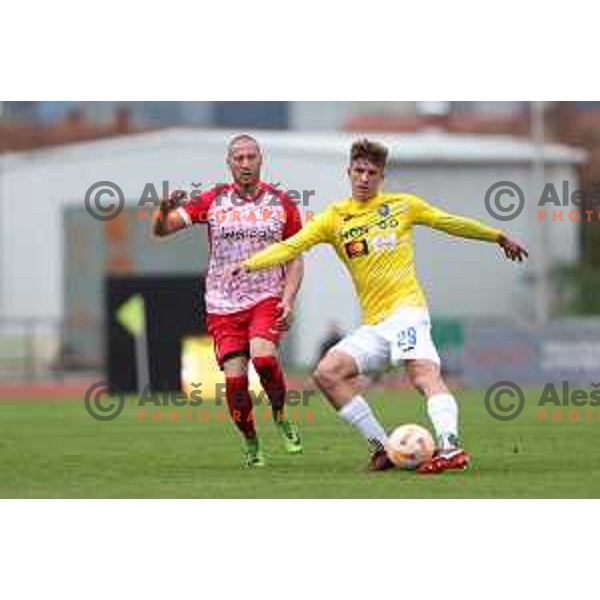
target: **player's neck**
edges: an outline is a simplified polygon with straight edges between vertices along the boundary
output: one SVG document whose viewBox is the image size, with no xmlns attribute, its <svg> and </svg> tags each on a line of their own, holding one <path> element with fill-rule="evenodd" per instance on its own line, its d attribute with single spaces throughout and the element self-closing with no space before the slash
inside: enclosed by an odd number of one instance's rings
<svg viewBox="0 0 600 600">
<path fill-rule="evenodd" d="M 371 201 L 375 199 L 379 194 L 379 192 L 377 192 L 372 196 L 368 198 L 358 198 L 354 196 L 352 196 L 352 200 L 360 204 L 366 204 Z"/>
<path fill-rule="evenodd" d="M 244 186 L 239 184 L 237 185 L 239 192 L 243 197 L 247 197 L 254 198 L 256 195 L 258 188 L 258 182 Z"/>
</svg>

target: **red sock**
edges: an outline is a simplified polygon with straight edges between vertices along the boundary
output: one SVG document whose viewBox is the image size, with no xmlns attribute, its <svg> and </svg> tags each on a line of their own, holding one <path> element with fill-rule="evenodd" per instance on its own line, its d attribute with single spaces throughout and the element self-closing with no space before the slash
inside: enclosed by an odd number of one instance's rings
<svg viewBox="0 0 600 600">
<path fill-rule="evenodd" d="M 286 386 L 283 372 L 276 357 L 272 356 L 262 356 L 251 359 L 253 363 L 262 385 L 268 397 L 273 410 L 273 416 L 277 419 L 284 407 L 286 390 Z"/>
<path fill-rule="evenodd" d="M 252 401 L 248 389 L 248 378 L 245 374 L 235 376 L 226 376 L 226 394 L 229 411 L 232 419 L 243 435 L 247 438 L 252 438 L 256 437 L 256 432 L 253 419 L 250 417 L 253 409 Z"/>
</svg>

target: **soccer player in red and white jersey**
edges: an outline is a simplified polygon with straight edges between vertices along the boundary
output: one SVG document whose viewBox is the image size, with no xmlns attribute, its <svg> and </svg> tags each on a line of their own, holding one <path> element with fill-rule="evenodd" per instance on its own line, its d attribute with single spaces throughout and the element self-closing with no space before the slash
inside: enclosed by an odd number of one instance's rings
<svg viewBox="0 0 600 600">
<path fill-rule="evenodd" d="M 281 191 L 260 180 L 262 154 L 257 141 L 249 135 L 239 135 L 232 139 L 228 148 L 227 161 L 234 183 L 215 187 L 179 207 L 177 197 L 164 198 L 154 225 L 154 235 L 163 237 L 195 224 L 208 224 L 209 262 L 206 284 L 207 329 L 213 339 L 217 360 L 225 376 L 227 401 L 231 417 L 241 432 L 246 443 L 245 461 L 248 466 L 262 466 L 264 462 L 252 414 L 252 402 L 248 387 L 248 361 L 252 362 L 271 404 L 274 419 L 289 453 L 300 453 L 302 448 L 297 428 L 283 417 L 286 381 L 276 352 L 283 333 L 291 326 L 294 303 L 303 275 L 302 258 L 294 259 L 286 265 L 231 280 L 224 277 L 225 268 L 249 257 L 273 243 L 288 239 L 302 228 L 300 214 L 294 202 Z"/>
</svg>

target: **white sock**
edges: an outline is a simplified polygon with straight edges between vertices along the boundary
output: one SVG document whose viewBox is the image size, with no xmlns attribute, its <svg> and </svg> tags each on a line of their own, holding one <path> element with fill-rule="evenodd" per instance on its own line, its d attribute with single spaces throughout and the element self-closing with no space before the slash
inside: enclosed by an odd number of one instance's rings
<svg viewBox="0 0 600 600">
<path fill-rule="evenodd" d="M 432 396 L 427 399 L 427 409 L 428 415 L 435 429 L 439 444 L 442 450 L 454 447 L 458 436 L 458 406 L 455 399 L 451 393 L 439 393 Z"/>
<path fill-rule="evenodd" d="M 382 449 L 387 439 L 387 435 L 382 426 L 373 413 L 369 405 L 363 397 L 357 395 L 347 404 L 340 409 L 338 415 L 358 430 L 369 443 L 376 449 Z"/>
</svg>

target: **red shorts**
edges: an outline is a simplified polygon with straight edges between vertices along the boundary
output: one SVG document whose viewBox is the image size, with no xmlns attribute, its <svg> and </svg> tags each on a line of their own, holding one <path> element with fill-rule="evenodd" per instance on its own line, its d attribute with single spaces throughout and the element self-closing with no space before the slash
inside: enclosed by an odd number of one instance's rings
<svg viewBox="0 0 600 600">
<path fill-rule="evenodd" d="M 262 338 L 278 344 L 284 332 L 277 329 L 276 322 L 280 314 L 278 307 L 281 299 L 274 297 L 262 301 L 250 308 L 236 313 L 222 315 L 208 314 L 206 320 L 207 330 L 213 339 L 217 361 L 222 369 L 224 360 L 241 355 L 250 356 L 250 340 L 254 338 Z"/>
</svg>

